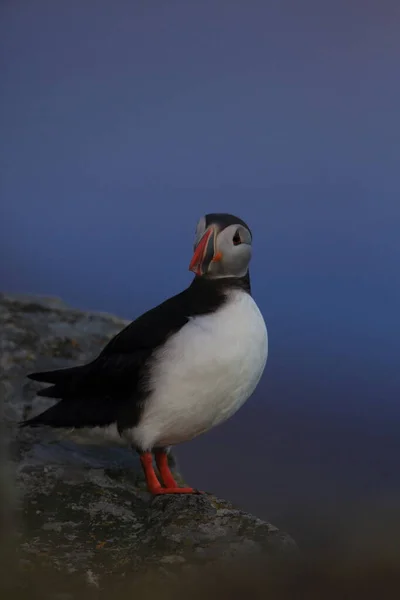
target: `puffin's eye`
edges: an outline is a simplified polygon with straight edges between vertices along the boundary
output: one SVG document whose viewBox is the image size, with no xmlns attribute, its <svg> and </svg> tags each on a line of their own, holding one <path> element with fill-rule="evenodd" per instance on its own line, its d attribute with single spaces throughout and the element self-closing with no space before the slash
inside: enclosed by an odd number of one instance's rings
<svg viewBox="0 0 400 600">
<path fill-rule="evenodd" d="M 241 241 L 239 230 L 237 230 L 233 238 L 233 244 L 236 245 L 240 245 L 242 243 L 242 239 Z"/>
</svg>

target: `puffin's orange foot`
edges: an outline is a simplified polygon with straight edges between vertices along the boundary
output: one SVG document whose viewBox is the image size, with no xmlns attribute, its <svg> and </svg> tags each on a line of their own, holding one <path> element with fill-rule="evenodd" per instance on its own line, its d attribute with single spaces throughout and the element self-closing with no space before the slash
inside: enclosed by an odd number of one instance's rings
<svg viewBox="0 0 400 600">
<path fill-rule="evenodd" d="M 162 487 L 154 471 L 152 454 L 149 451 L 141 454 L 140 458 L 145 474 L 148 491 L 154 495 L 179 494 L 202 494 L 198 490 L 188 487 L 178 487 L 168 467 L 166 454 L 164 452 L 158 453 L 158 464 L 162 472 L 164 487 Z"/>
<path fill-rule="evenodd" d="M 151 493 L 155 495 L 176 494 L 199 494 L 203 493 L 195 489 L 190 487 L 161 487 L 157 488 L 152 488 Z"/>
</svg>

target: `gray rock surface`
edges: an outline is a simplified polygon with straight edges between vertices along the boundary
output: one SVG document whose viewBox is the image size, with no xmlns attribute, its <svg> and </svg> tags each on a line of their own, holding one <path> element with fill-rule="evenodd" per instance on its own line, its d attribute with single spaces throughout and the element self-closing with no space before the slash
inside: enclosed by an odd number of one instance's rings
<svg viewBox="0 0 400 600">
<path fill-rule="evenodd" d="M 51 405 L 53 400 L 33 396 L 39 385 L 25 378 L 26 374 L 34 370 L 58 368 L 89 360 L 97 354 L 108 340 L 127 323 L 111 315 L 73 310 L 54 298 L 2 294 L 0 298 L 0 376 L 3 436 L 8 454 L 7 496 L 3 495 L 3 508 L 7 503 L 16 522 L 17 557 L 24 573 L 45 569 L 66 574 L 93 587 L 101 587 L 107 578 L 154 569 L 167 573 L 186 568 L 214 564 L 236 557 L 271 557 L 292 555 L 297 547 L 289 535 L 211 495 L 191 496 L 152 497 L 146 492 L 142 472 L 136 456 L 128 449 L 77 444 L 67 439 L 59 439 L 54 432 L 43 428 L 18 430 L 18 421 Z M 170 457 L 177 479 L 182 482 L 174 457 Z M 11 474 L 14 485 L 10 486 Z"/>
</svg>

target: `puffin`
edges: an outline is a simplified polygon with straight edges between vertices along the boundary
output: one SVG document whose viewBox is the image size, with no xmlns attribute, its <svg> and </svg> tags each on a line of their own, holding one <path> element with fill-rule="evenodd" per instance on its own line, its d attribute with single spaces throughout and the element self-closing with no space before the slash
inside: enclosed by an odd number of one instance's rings
<svg viewBox="0 0 400 600">
<path fill-rule="evenodd" d="M 168 454 L 173 446 L 192 439 L 222 423 L 236 413 L 253 393 L 264 371 L 268 353 L 268 337 L 265 321 L 251 293 L 249 268 L 252 252 L 252 232 L 241 218 L 225 213 L 211 213 L 200 218 L 196 227 L 193 254 L 188 268 L 195 275 L 187 288 L 141 315 L 111 339 L 97 357 L 88 363 L 66 368 L 28 374 L 29 379 L 51 385 L 36 392 L 38 396 L 53 398 L 58 402 L 40 414 L 20 423 L 21 427 L 47 426 L 58 429 L 96 432 L 105 443 L 118 440 L 138 453 L 144 473 L 148 491 L 154 495 L 200 493 L 196 488 L 178 486 L 169 467 Z"/>
</svg>

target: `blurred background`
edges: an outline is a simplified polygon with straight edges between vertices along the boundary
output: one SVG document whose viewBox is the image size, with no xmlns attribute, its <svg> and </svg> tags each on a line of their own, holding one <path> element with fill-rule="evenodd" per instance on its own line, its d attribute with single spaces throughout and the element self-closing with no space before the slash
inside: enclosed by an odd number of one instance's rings
<svg viewBox="0 0 400 600">
<path fill-rule="evenodd" d="M 235 417 L 210 433 L 178 448 L 182 468 L 190 484 L 219 494 L 290 532 L 302 545 L 315 547 L 358 542 L 372 527 L 393 529 L 400 499 L 399 370 L 400 145 L 399 4 L 393 1 L 340 0 L 328 3 L 317 0 L 187 1 L 74 0 L 55 2 L 48 0 L 2 1 L 0 10 L 1 80 L 1 157 L 0 290 L 55 295 L 78 308 L 112 312 L 131 319 L 190 284 L 188 268 L 196 222 L 205 212 L 233 212 L 248 222 L 254 234 L 254 256 L 251 270 L 253 293 L 266 319 L 270 338 L 270 354 L 264 377 L 255 395 Z"/>
</svg>

